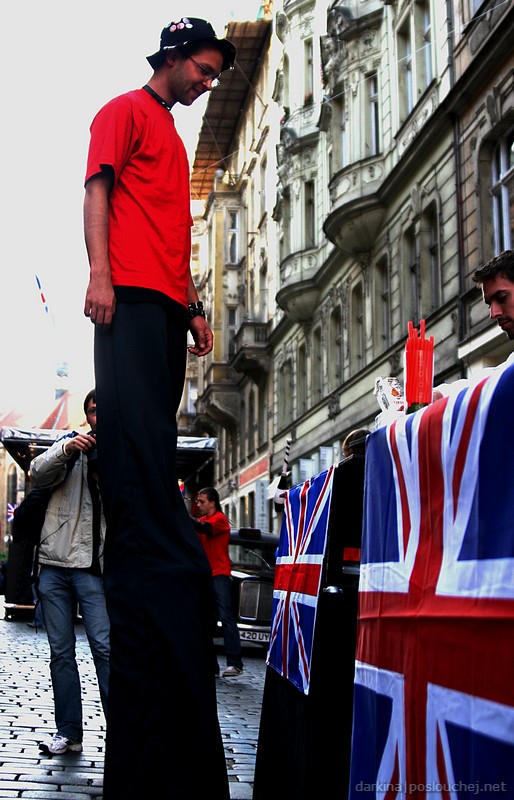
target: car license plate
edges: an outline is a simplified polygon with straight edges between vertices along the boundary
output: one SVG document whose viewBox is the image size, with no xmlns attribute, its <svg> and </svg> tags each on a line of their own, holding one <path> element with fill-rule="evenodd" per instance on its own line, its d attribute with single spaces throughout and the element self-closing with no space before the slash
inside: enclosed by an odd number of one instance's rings
<svg viewBox="0 0 514 800">
<path fill-rule="evenodd" d="M 259 632 L 246 630 L 242 630 L 240 633 L 240 639 L 258 642 L 269 643 L 269 632 Z"/>
</svg>

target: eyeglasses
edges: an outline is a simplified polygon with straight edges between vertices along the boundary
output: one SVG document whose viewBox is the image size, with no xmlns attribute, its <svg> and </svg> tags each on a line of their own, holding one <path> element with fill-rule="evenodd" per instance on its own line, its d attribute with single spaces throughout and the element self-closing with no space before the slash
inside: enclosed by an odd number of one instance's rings
<svg viewBox="0 0 514 800">
<path fill-rule="evenodd" d="M 187 58 L 193 62 L 200 72 L 202 76 L 204 81 L 210 82 L 212 88 L 217 88 L 220 84 L 220 74 L 216 74 L 214 71 L 207 68 L 203 66 L 192 57 L 187 55 Z"/>
</svg>

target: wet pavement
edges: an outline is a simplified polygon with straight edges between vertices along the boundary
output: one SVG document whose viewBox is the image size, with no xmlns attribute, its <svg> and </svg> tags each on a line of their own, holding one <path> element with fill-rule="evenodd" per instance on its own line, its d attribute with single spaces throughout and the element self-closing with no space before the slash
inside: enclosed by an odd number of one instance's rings
<svg viewBox="0 0 514 800">
<path fill-rule="evenodd" d="M 0 651 L 2 655 L 2 674 L 0 704 L 0 799 L 19 798 L 26 800 L 100 800 L 102 796 L 103 753 L 105 726 L 92 659 L 83 627 L 77 624 L 77 659 L 81 676 L 84 723 L 83 752 L 50 757 L 39 753 L 38 742 L 55 731 L 53 717 L 53 700 L 49 668 L 49 648 L 45 630 L 30 628 L 26 619 L 4 620 L 3 596 L 0 603 Z M 217 679 L 218 711 L 225 750 L 232 800 L 251 800 L 265 671 L 265 648 L 251 645 L 243 649 L 244 671 L 239 677 Z M 221 650 L 217 657 L 223 669 L 224 658 Z"/>
</svg>

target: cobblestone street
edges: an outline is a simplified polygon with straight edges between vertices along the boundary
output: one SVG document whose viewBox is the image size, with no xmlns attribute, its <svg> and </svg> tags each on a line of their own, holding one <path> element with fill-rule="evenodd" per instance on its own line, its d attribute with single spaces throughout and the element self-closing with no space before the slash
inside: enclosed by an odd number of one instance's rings
<svg viewBox="0 0 514 800">
<path fill-rule="evenodd" d="M 77 625 L 77 654 L 83 690 L 84 735 L 83 752 L 50 758 L 39 753 L 38 742 L 54 732 L 53 701 L 49 669 L 49 649 L 45 631 L 32 629 L 25 620 L 4 620 L 3 597 L 0 609 L 0 644 L 2 655 L 2 692 L 0 700 L 0 798 L 21 798 L 28 800 L 100 800 L 102 792 L 103 754 L 105 726 L 90 652 L 82 625 Z M 265 669 L 265 648 L 245 648 L 243 654 L 245 669 L 240 677 L 217 680 L 219 718 L 224 742 L 232 800 L 251 800 Z M 224 664 L 223 652 L 218 653 L 220 665 Z"/>
</svg>

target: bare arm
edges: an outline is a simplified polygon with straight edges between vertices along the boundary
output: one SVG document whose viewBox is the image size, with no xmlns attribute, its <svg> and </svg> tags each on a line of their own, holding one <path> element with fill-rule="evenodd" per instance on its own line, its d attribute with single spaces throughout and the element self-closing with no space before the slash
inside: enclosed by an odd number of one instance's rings
<svg viewBox="0 0 514 800">
<path fill-rule="evenodd" d="M 115 312 L 115 297 L 112 285 L 110 261 L 108 251 L 109 217 L 109 196 L 113 183 L 113 176 L 111 172 L 105 171 L 89 180 L 86 185 L 86 190 L 84 204 L 84 232 L 90 267 L 90 278 L 86 293 L 84 309 L 84 314 L 89 317 L 93 323 L 107 327 L 111 324 L 112 318 Z"/>
<path fill-rule="evenodd" d="M 189 325 L 195 344 L 194 346 L 190 346 L 188 350 L 191 354 L 199 356 L 205 356 L 212 350 L 213 344 L 213 333 L 206 320 L 199 315 L 192 318 Z M 196 303 L 198 300 L 198 294 L 191 275 L 189 276 L 188 295 L 188 303 Z"/>
</svg>

